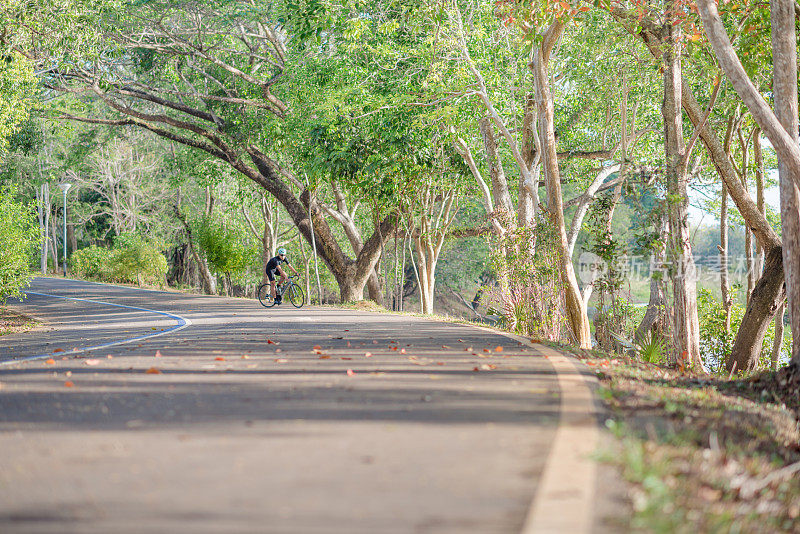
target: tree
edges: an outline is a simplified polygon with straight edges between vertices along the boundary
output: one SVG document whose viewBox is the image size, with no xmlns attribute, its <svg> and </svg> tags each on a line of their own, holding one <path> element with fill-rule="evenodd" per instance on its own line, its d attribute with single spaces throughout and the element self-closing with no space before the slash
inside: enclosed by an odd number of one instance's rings
<svg viewBox="0 0 800 534">
<path fill-rule="evenodd" d="M 214 2 L 201 5 L 191 2 L 168 2 L 161 0 L 136 7 L 136 17 L 129 17 L 129 10 L 107 11 L 103 25 L 114 45 L 114 52 L 90 58 L 92 62 L 75 62 L 45 71 L 44 82 L 52 90 L 79 94 L 101 101 L 112 116 L 80 114 L 61 106 L 58 116 L 63 119 L 115 126 L 136 126 L 173 141 L 210 154 L 262 187 L 281 203 L 306 240 L 312 241 L 312 216 L 314 237 L 319 253 L 337 280 L 343 300 L 361 300 L 364 285 L 379 258 L 382 241 L 391 234 L 396 222 L 396 214 L 387 215 L 354 260 L 344 253 L 327 223 L 322 209 L 287 165 L 279 163 L 280 151 L 273 143 L 276 130 L 291 110 L 276 91 L 285 92 L 280 83 L 292 66 L 286 35 L 276 23 L 281 6 L 253 6 L 246 2 Z"/>
<path fill-rule="evenodd" d="M 760 246 L 766 250 L 766 260 L 763 274 L 756 284 L 740 327 L 727 365 L 729 370 L 747 368 L 750 362 L 756 361 L 760 352 L 764 335 L 777 309 L 785 298 L 781 239 L 745 189 L 725 148 L 709 123 L 707 110 L 703 109 L 698 101 L 691 84 L 684 78 L 681 82 L 681 104 L 692 123 L 727 191 L 748 226 L 753 232 Z M 628 32 L 642 40 L 654 57 L 661 57 L 665 43 L 661 28 L 653 19 L 650 13 L 626 9 L 616 6 L 611 8 L 611 14 Z M 714 108 L 710 104 L 707 109 Z"/>
<path fill-rule="evenodd" d="M 789 304 L 789 314 L 793 335 L 800 331 L 800 149 L 798 145 L 796 41 L 795 36 L 795 3 L 787 0 L 773 0 L 771 4 L 775 113 L 767 106 L 743 68 L 723 25 L 715 4 L 709 0 L 698 0 L 697 4 L 705 31 L 721 65 L 742 100 L 747 107 L 778 153 L 781 194 L 781 212 L 783 244 L 783 266 L 785 273 L 785 283 Z M 800 336 L 794 335 L 792 354 L 792 364 L 800 367 Z"/>
<path fill-rule="evenodd" d="M 31 207 L 19 202 L 14 199 L 14 189 L 3 186 L 0 190 L 0 303 L 4 304 L 8 298 L 21 296 L 32 277 L 30 265 L 40 241 L 39 231 L 36 222 L 34 211 Z"/>
</svg>

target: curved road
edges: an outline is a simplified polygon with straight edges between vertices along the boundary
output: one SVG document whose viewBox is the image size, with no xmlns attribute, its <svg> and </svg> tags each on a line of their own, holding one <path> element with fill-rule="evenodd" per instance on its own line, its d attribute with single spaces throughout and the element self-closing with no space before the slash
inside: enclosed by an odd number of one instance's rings
<svg viewBox="0 0 800 534">
<path fill-rule="evenodd" d="M 267 532 L 296 533 L 521 532 L 558 427 L 560 401 L 559 378 L 542 350 L 478 328 L 403 316 L 318 307 L 263 309 L 256 301 L 161 292 L 51 278 L 36 278 L 25 301 L 11 306 L 41 319 L 47 326 L 34 332 L 0 337 L 0 532 Z"/>
</svg>

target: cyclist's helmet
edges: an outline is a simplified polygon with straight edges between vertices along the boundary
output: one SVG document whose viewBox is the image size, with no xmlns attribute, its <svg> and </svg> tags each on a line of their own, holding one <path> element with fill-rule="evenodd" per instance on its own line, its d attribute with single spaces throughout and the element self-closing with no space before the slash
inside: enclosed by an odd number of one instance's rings
<svg viewBox="0 0 800 534">
<path fill-rule="evenodd" d="M 286 249 L 284 248 L 280 248 L 277 250 L 277 254 L 280 255 L 286 255 Z"/>
</svg>

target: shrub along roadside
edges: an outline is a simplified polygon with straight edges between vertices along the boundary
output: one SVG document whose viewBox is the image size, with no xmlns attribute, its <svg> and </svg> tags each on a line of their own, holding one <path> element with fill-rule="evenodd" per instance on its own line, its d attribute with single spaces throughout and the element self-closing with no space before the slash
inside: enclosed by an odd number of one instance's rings
<svg viewBox="0 0 800 534">
<path fill-rule="evenodd" d="M 600 394 L 609 412 L 606 425 L 617 438 L 615 449 L 600 453 L 601 459 L 616 465 L 631 484 L 630 497 L 634 512 L 629 528 L 651 532 L 795 532 L 800 518 L 800 426 L 800 399 L 793 393 L 800 384 L 800 376 L 792 376 L 788 368 L 738 380 L 730 380 L 704 375 L 682 374 L 672 369 L 600 353 L 573 350 L 596 374 L 601 383 Z"/>
<path fill-rule="evenodd" d="M 92 246 L 74 252 L 70 259 L 71 270 L 78 276 L 99 281 L 133 283 L 161 286 L 165 285 L 165 277 L 167 270 L 167 260 L 160 251 L 160 243 L 148 240 L 139 235 L 131 234 L 122 234 L 116 238 L 112 249 Z"/>
<path fill-rule="evenodd" d="M 14 189 L 3 186 L 0 190 L 0 304 L 4 304 L 8 298 L 21 296 L 23 288 L 27 287 L 32 277 L 30 266 L 35 252 L 40 242 L 39 232 L 33 209 L 29 206 L 14 200 Z"/>
</svg>

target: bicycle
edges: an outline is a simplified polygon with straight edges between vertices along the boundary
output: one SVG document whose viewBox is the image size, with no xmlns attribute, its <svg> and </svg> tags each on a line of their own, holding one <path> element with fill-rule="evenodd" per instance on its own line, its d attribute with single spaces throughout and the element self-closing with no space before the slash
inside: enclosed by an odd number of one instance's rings
<svg viewBox="0 0 800 534">
<path fill-rule="evenodd" d="M 305 302 L 305 297 L 303 289 L 293 281 L 293 277 L 290 276 L 285 284 L 276 286 L 276 296 L 280 296 L 281 298 L 285 295 L 294 307 L 298 308 L 302 307 Z M 260 285 L 257 290 L 258 299 L 263 306 L 268 308 L 273 307 L 276 303 L 271 294 L 271 284 L 267 282 Z"/>
</svg>

